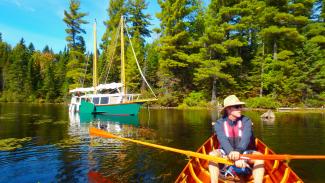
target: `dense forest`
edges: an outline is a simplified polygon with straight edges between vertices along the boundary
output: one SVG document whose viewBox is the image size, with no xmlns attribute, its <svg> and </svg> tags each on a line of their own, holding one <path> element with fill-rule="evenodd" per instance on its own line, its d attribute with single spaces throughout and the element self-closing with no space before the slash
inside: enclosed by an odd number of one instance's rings
<svg viewBox="0 0 325 183">
<path fill-rule="evenodd" d="M 162 10 L 155 15 L 161 20 L 154 30 L 149 30 L 151 16 L 144 13 L 151 1 L 139 0 L 111 0 L 107 9 L 107 20 L 98 26 L 105 26 L 106 30 L 100 41 L 99 48 L 98 75 L 100 82 L 111 82 L 119 80 L 119 67 L 110 67 L 120 62 L 120 43 L 116 38 L 120 17 L 124 15 L 132 42 L 142 69 L 148 81 L 154 89 L 159 99 L 154 105 L 173 107 L 215 106 L 222 102 L 223 98 L 230 94 L 235 94 L 246 101 L 250 107 L 260 107 L 273 108 L 282 106 L 320 107 L 325 104 L 325 0 L 212 0 L 206 5 L 200 0 L 157 0 Z M 28 46 L 23 38 L 17 45 L 12 46 L 1 39 L 4 35 L 0 35 L 0 83 L 1 101 L 10 102 L 67 102 L 70 96 L 68 90 L 77 87 L 87 87 L 92 85 L 92 53 L 86 52 L 83 26 L 88 23 L 85 19 L 89 13 L 80 10 L 80 0 L 71 0 L 69 5 L 64 12 L 64 21 L 66 25 L 66 48 L 58 53 L 52 52 L 50 45 L 41 50 L 36 50 L 31 42 Z M 146 88 L 137 70 L 130 44 L 126 44 L 126 77 L 129 91 L 138 92 L 147 95 Z M 151 43 L 145 42 L 154 32 L 156 36 Z"/>
</svg>

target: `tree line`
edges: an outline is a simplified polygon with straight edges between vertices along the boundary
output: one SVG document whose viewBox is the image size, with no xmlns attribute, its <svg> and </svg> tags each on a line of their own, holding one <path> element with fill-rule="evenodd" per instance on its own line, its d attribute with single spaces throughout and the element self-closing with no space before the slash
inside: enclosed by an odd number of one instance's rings
<svg viewBox="0 0 325 183">
<path fill-rule="evenodd" d="M 153 30 L 149 30 L 151 15 L 143 13 L 148 7 L 149 1 L 141 0 L 117 0 L 109 2 L 107 13 L 109 18 L 99 25 L 106 28 L 99 47 L 98 76 L 100 83 L 119 81 L 120 68 L 115 66 L 120 63 L 120 43 L 117 38 L 120 16 L 124 16 L 136 55 L 146 78 L 153 87 L 159 99 L 156 105 L 173 107 L 214 106 L 220 104 L 226 95 L 234 94 L 247 99 L 248 106 L 271 108 L 281 106 L 299 106 L 320 107 L 325 103 L 325 0 L 210 0 L 207 6 L 200 0 L 158 0 L 161 10 L 156 15 L 160 22 Z M 67 44 L 66 48 L 58 53 L 54 53 L 48 45 L 41 51 L 35 49 L 32 43 L 27 46 L 23 38 L 14 47 L 3 41 L 0 33 L 0 59 L 1 75 L 0 79 L 1 101 L 52 102 L 66 102 L 69 97 L 68 90 L 77 87 L 88 87 L 92 85 L 92 52 L 87 53 L 83 36 L 86 32 L 82 27 L 88 23 L 85 19 L 89 13 L 81 12 L 79 0 L 70 0 L 69 6 L 64 12 L 64 18 Z M 146 87 L 137 70 L 130 43 L 126 43 L 126 77 L 129 91 L 142 93 L 148 95 Z M 158 36 L 150 43 L 146 41 L 153 33 Z"/>
</svg>

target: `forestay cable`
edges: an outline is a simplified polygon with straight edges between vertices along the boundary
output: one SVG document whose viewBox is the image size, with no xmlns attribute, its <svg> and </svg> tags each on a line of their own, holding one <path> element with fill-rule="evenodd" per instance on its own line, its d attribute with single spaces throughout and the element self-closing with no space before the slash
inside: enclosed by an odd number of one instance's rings
<svg viewBox="0 0 325 183">
<path fill-rule="evenodd" d="M 142 72 L 136 56 L 136 54 L 133 47 L 132 42 L 130 38 L 130 35 L 129 34 L 127 25 L 125 23 L 127 35 L 129 39 L 132 51 L 135 58 L 138 69 L 140 73 L 140 74 L 149 88 L 153 94 L 156 99 L 157 97 L 153 91 L 151 87 L 144 76 Z"/>
</svg>

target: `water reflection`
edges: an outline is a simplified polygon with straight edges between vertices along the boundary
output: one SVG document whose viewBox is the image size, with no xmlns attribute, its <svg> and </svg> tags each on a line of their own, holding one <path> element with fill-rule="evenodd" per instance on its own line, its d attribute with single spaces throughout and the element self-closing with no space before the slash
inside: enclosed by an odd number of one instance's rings
<svg viewBox="0 0 325 183">
<path fill-rule="evenodd" d="M 105 177 L 98 172 L 94 171 L 92 171 L 92 170 L 88 172 L 88 179 L 90 183 L 112 183 L 112 181 L 107 177 Z"/>
<path fill-rule="evenodd" d="M 274 125 L 275 119 L 276 118 L 261 118 L 261 122 L 262 121 L 264 125 Z"/>
<path fill-rule="evenodd" d="M 132 136 L 133 132 L 139 127 L 139 121 L 138 116 L 119 116 L 105 115 L 101 114 L 99 115 L 91 114 L 73 113 L 69 113 L 69 117 L 70 123 L 69 131 L 71 135 L 76 134 L 80 135 L 81 133 L 83 134 L 88 133 L 88 130 L 89 126 L 93 126 L 98 128 L 99 129 L 107 130 L 108 131 L 112 133 L 124 135 L 128 136 Z"/>
<path fill-rule="evenodd" d="M 173 182 L 187 162 L 187 157 L 182 155 L 155 149 L 115 139 L 109 139 L 90 137 L 88 130 L 90 125 L 113 131 L 114 134 L 134 139 L 177 148 L 194 151 L 213 133 L 211 123 L 220 117 L 217 111 L 197 110 L 155 109 L 149 110 L 142 109 L 139 119 L 135 116 L 117 116 L 67 114 L 67 106 L 59 105 L 49 105 L 39 104 L 35 105 L 17 104 L 6 104 L 0 103 L 0 139 L 6 139 L 11 138 L 20 139 L 29 138 L 21 146 L 11 150 L 0 150 L 0 182 L 12 183 L 21 182 L 90 182 L 90 176 L 96 177 L 107 178 L 112 182 Z M 275 122 L 262 122 L 260 116 L 264 111 L 244 111 L 245 115 L 251 118 L 254 123 L 254 134 L 268 145 L 271 149 L 280 154 L 325 154 L 325 113 L 284 113 L 276 112 Z M 320 183 L 325 181 L 322 173 L 325 165 L 324 161 L 293 160 L 289 164 L 299 176 L 306 182 Z"/>
</svg>

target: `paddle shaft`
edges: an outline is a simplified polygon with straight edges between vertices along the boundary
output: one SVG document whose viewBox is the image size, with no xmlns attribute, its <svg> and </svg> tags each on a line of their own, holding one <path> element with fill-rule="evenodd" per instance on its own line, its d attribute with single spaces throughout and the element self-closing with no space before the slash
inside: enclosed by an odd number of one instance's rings
<svg viewBox="0 0 325 183">
<path fill-rule="evenodd" d="M 231 161 L 221 157 L 212 156 L 204 154 L 191 151 L 183 150 L 165 146 L 150 143 L 132 139 L 122 137 L 114 135 L 106 131 L 100 130 L 96 128 L 92 127 L 91 127 L 89 131 L 90 135 L 93 135 L 108 138 L 114 138 L 131 142 L 141 144 L 143 145 L 152 147 L 182 154 L 189 156 L 207 160 L 215 162 L 230 165 L 235 164 Z M 295 155 L 281 154 L 265 155 L 245 154 L 241 154 L 240 159 L 264 160 L 280 160 L 301 159 L 325 159 L 325 155 Z"/>
<path fill-rule="evenodd" d="M 248 159 L 265 160 L 282 160 L 299 159 L 325 159 L 325 155 L 297 155 L 281 154 L 263 155 L 247 154 L 243 154 L 239 156 L 241 157 L 239 158 L 244 159 Z"/>
<path fill-rule="evenodd" d="M 93 135 L 108 138 L 114 138 L 131 142 L 141 144 L 143 145 L 152 147 L 169 151 L 178 153 L 197 158 L 215 162 L 229 165 L 233 165 L 233 162 L 228 160 L 224 158 L 213 156 L 208 155 L 191 151 L 183 150 L 165 146 L 159 145 L 132 139 L 122 137 L 114 135 L 108 132 L 102 130 L 96 129 L 98 128 L 91 127 L 89 130 L 90 135 Z"/>
</svg>

